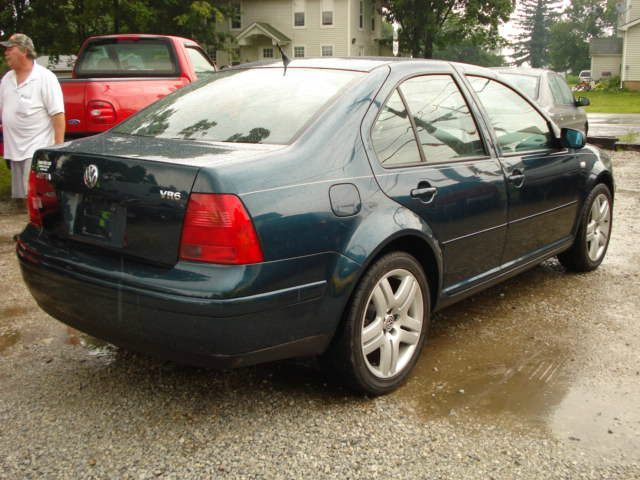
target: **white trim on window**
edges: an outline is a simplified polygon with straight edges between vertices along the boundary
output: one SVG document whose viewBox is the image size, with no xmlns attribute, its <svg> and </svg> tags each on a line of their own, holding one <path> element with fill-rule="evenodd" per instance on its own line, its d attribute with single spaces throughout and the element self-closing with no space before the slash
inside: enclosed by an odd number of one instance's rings
<svg viewBox="0 0 640 480">
<path fill-rule="evenodd" d="M 321 0 L 320 5 L 320 28 L 333 28 L 335 25 L 335 7 L 334 0 Z M 331 23 L 324 23 L 326 19 L 328 21 L 330 16 Z"/>
<path fill-rule="evenodd" d="M 320 48 L 320 53 L 322 57 L 333 57 L 335 53 L 335 50 L 334 45 L 321 45 Z M 327 49 L 327 52 L 331 52 L 329 54 L 325 54 L 325 49 Z"/>
<path fill-rule="evenodd" d="M 302 29 L 306 28 L 306 4 L 305 0 L 292 0 L 292 10 L 293 12 L 292 25 L 294 29 Z M 302 25 L 296 25 L 296 15 L 302 14 Z"/>
<path fill-rule="evenodd" d="M 293 48 L 293 58 L 304 58 L 306 53 L 306 45 L 295 45 Z M 298 49 L 302 49 L 302 56 L 298 56 L 296 50 Z"/>
<path fill-rule="evenodd" d="M 235 31 L 242 30 L 242 24 L 243 26 L 242 17 L 242 0 L 235 0 L 232 5 L 235 10 L 236 7 L 238 11 L 237 13 L 237 17 L 233 17 L 229 19 L 229 26 L 230 30 Z M 238 21 L 239 26 L 234 27 L 234 20 Z"/>
</svg>

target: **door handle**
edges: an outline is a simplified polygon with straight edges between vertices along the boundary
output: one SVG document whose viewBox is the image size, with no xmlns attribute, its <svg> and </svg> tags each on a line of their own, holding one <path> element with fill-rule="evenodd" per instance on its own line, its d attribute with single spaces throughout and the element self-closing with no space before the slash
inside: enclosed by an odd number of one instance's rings
<svg viewBox="0 0 640 480">
<path fill-rule="evenodd" d="M 508 178 L 509 182 L 516 188 L 520 188 L 524 185 L 525 176 L 522 172 L 522 171 L 515 169 Z"/>
<path fill-rule="evenodd" d="M 437 193 L 437 187 L 432 187 L 426 182 L 420 182 L 417 188 L 411 190 L 410 194 L 412 198 L 416 198 L 425 203 L 431 203 L 435 197 Z"/>
</svg>

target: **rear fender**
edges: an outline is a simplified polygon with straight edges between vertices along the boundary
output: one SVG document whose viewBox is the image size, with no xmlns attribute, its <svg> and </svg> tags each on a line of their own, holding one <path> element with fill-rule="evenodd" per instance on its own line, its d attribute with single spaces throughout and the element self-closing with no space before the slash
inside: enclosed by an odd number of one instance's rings
<svg viewBox="0 0 640 480">
<path fill-rule="evenodd" d="M 430 227 L 415 213 L 387 199 L 387 206 L 368 212 L 371 216 L 366 223 L 362 223 L 355 229 L 345 250 L 345 255 L 340 257 L 331 276 L 331 281 L 329 286 L 331 295 L 341 299 L 341 312 L 346 308 L 355 288 L 366 271 L 380 256 L 390 251 L 398 249 L 407 250 L 399 246 L 405 240 L 411 240 L 411 243 L 421 242 L 431 253 L 435 265 L 423 265 L 427 276 L 432 277 L 431 273 L 436 273 L 437 279 L 430 278 L 432 303 L 434 310 L 436 301 L 442 288 L 441 282 L 442 276 L 442 251 Z M 394 218 L 394 223 L 388 222 L 388 218 Z M 416 252 L 408 251 L 415 256 L 420 257 Z"/>
</svg>

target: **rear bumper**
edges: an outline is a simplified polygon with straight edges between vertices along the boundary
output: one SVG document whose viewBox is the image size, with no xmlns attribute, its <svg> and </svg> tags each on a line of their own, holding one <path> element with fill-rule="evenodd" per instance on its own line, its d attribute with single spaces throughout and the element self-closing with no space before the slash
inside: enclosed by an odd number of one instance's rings
<svg viewBox="0 0 640 480">
<path fill-rule="evenodd" d="M 339 316 L 331 313 L 327 304 L 327 282 L 323 280 L 258 294 L 226 299 L 211 299 L 153 291 L 80 272 L 49 261 L 47 256 L 32 248 L 19 237 L 17 251 L 23 277 L 32 295 L 43 310 L 60 321 L 89 334 L 131 350 L 143 352 L 187 364 L 220 368 L 231 368 L 291 357 L 316 355 L 324 351 L 329 344 Z"/>
</svg>

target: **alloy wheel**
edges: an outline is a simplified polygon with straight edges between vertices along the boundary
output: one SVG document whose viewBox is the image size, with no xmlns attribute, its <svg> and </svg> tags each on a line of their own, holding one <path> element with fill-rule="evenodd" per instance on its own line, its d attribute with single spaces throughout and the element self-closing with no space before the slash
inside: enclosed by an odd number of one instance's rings
<svg viewBox="0 0 640 480">
<path fill-rule="evenodd" d="M 412 273 L 404 269 L 396 269 L 387 273 L 377 282 L 370 295 L 362 318 L 361 347 L 367 368 L 376 378 L 385 379 L 400 374 L 410 362 L 417 348 L 422 332 L 424 311 L 423 294 L 418 281 Z"/>
<path fill-rule="evenodd" d="M 609 239 L 611 227 L 611 208 L 607 196 L 601 193 L 593 201 L 589 215 L 586 230 L 586 243 L 587 253 L 591 261 L 595 262 L 599 260 L 605 252 Z"/>
</svg>

